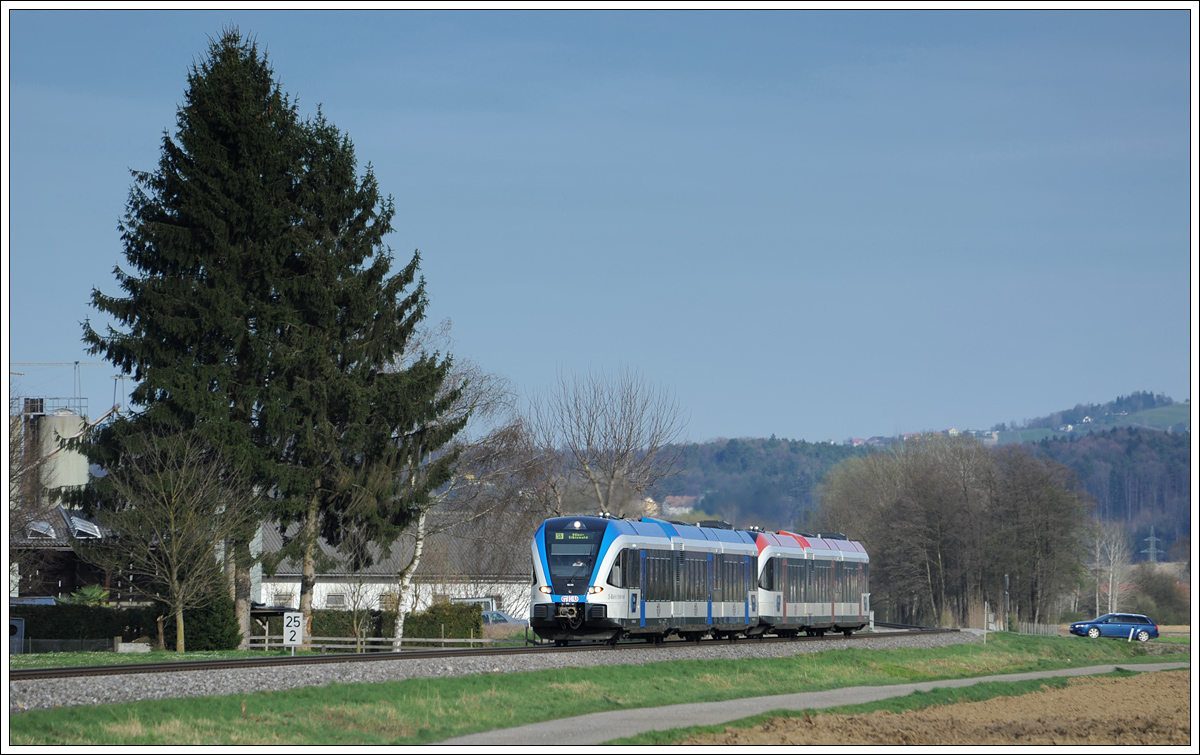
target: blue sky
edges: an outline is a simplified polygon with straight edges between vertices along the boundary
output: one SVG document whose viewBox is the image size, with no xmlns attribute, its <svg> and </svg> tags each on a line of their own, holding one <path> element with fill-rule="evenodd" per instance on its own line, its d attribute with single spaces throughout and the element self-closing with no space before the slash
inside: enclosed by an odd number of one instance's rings
<svg viewBox="0 0 1200 755">
<path fill-rule="evenodd" d="M 6 289 L 9 362 L 95 362 L 79 341 L 92 287 L 118 294 L 112 268 L 124 262 L 117 228 L 131 184 L 130 169 L 154 170 L 164 130 L 173 133 L 188 69 L 226 24 L 255 35 L 303 114 L 323 113 L 350 136 L 398 207 L 390 243 L 399 264 L 420 248 L 434 320 L 452 319 L 456 353 L 506 377 L 525 394 L 547 387 L 562 373 L 629 366 L 675 392 L 687 415 L 689 439 L 772 435 L 816 441 L 954 427 L 980 429 L 1141 390 L 1191 397 L 1193 336 L 1189 326 L 1196 243 L 1189 234 L 1194 145 L 1191 20 L 1187 11 L 780 11 L 760 12 L 304 11 L 9 11 L 7 15 Z M 12 366 L 20 394 L 72 396 L 73 368 Z M 112 366 L 80 366 L 81 389 L 95 417 L 113 402 Z"/>
</svg>

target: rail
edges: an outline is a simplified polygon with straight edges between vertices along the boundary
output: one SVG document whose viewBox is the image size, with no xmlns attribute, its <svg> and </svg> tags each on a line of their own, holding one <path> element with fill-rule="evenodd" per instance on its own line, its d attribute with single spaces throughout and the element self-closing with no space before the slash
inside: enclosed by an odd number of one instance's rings
<svg viewBox="0 0 1200 755">
<path fill-rule="evenodd" d="M 354 638 L 313 636 L 306 639 L 298 648 L 309 650 L 348 652 L 389 652 L 393 650 L 394 638 L 384 637 Z M 498 643 L 513 643 L 514 639 L 468 638 L 415 638 L 403 637 L 400 642 L 400 646 L 413 645 L 484 647 Z M 246 642 L 248 649 L 277 649 L 291 646 L 284 645 L 282 634 L 268 636 L 253 636 Z"/>
</svg>

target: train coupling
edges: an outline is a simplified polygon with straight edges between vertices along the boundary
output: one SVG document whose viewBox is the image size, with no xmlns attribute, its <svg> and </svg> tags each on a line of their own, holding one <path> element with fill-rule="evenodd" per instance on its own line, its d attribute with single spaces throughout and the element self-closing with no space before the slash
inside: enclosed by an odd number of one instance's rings
<svg viewBox="0 0 1200 755">
<path fill-rule="evenodd" d="M 560 604 L 556 606 L 555 613 L 555 617 L 558 618 L 575 619 L 579 612 L 576 604 Z"/>
</svg>

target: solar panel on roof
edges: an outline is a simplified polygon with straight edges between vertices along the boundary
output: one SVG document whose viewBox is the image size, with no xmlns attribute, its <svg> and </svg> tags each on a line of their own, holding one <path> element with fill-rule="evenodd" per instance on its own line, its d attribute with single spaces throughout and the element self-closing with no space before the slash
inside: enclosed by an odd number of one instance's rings
<svg viewBox="0 0 1200 755">
<path fill-rule="evenodd" d="M 76 538 L 101 538 L 102 535 L 98 526 L 92 523 L 75 516 L 71 516 L 70 519 L 73 533 Z"/>
<path fill-rule="evenodd" d="M 29 537 L 38 537 L 53 538 L 56 536 L 53 528 L 48 522 L 42 521 L 36 521 L 29 524 L 27 532 Z"/>
</svg>

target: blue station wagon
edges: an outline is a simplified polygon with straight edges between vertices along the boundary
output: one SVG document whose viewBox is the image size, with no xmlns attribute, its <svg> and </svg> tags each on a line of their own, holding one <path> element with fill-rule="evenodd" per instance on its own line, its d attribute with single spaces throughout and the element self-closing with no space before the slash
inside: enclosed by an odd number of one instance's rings
<svg viewBox="0 0 1200 755">
<path fill-rule="evenodd" d="M 1158 627 L 1145 615 L 1112 613 L 1104 615 L 1089 621 L 1072 623 L 1069 630 L 1071 634 L 1092 638 L 1109 637 L 1125 639 L 1136 639 L 1142 643 L 1159 636 Z"/>
</svg>

